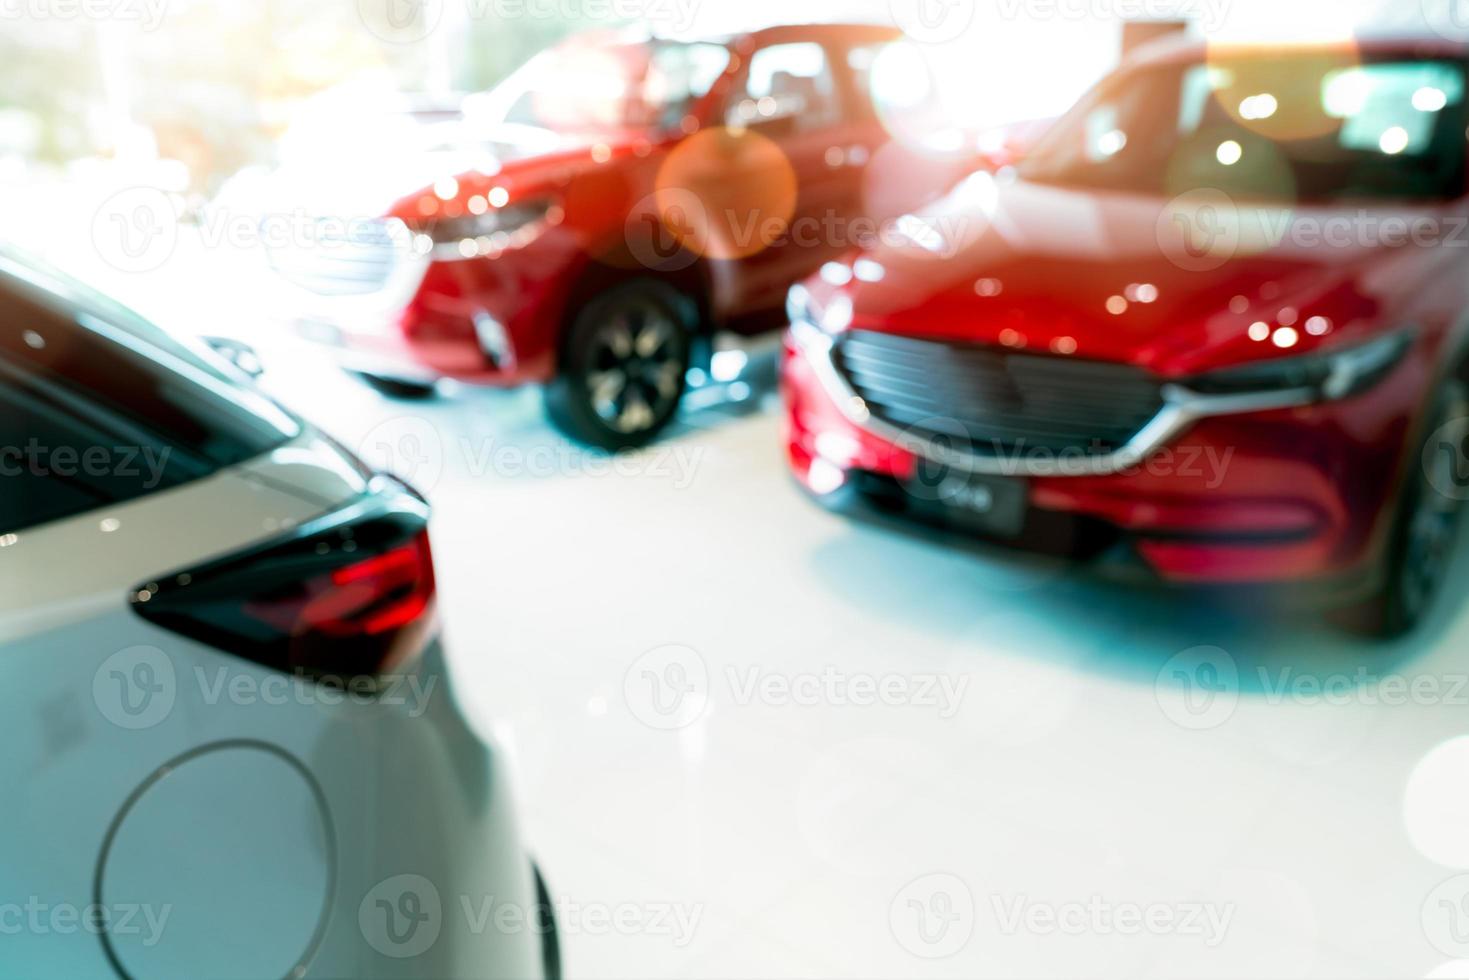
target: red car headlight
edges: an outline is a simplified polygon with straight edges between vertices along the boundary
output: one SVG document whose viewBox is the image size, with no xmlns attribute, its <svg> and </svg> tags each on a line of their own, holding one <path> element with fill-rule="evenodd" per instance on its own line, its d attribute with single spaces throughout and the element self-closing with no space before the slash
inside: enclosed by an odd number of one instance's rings
<svg viewBox="0 0 1469 980">
<path fill-rule="evenodd" d="M 854 305 L 850 296 L 845 293 L 838 293 L 823 304 L 815 301 L 807 287 L 798 283 L 790 289 L 787 296 L 786 311 L 791 324 L 804 324 L 816 327 L 829 336 L 841 333 L 851 325 L 854 314 Z"/>
<path fill-rule="evenodd" d="M 481 214 L 442 219 L 427 224 L 420 230 L 431 238 L 434 257 L 440 259 L 470 258 L 525 244 L 548 224 L 547 218 L 555 205 L 549 198 L 492 208 Z"/>
<path fill-rule="evenodd" d="M 1401 360 L 1410 347 L 1415 333 L 1411 330 L 1401 330 L 1367 343 L 1342 349 L 1302 356 L 1285 358 L 1207 373 L 1184 382 L 1187 390 L 1200 395 L 1225 395 L 1299 393 L 1304 401 L 1325 401 L 1342 399 L 1368 389 L 1384 378 Z"/>
</svg>

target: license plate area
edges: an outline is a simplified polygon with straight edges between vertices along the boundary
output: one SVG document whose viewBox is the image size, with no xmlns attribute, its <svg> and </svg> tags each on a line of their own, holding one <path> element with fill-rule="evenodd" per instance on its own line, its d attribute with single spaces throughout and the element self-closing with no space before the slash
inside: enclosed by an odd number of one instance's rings
<svg viewBox="0 0 1469 980">
<path fill-rule="evenodd" d="M 919 471 L 906 484 L 907 492 L 928 509 L 942 517 L 945 522 L 966 530 L 993 537 L 1013 538 L 1021 534 L 1025 526 L 1029 505 L 1029 483 L 1021 478 L 996 477 L 958 472 L 946 468 L 942 473 L 925 472 L 921 465 Z"/>
</svg>

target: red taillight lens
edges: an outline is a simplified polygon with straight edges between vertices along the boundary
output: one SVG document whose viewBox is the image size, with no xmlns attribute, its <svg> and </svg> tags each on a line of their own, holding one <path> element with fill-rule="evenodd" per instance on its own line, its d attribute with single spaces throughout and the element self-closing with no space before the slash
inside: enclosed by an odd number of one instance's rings
<svg viewBox="0 0 1469 980">
<path fill-rule="evenodd" d="M 245 602 L 244 612 L 295 637 L 318 632 L 334 637 L 379 636 L 409 625 L 426 613 L 436 590 L 427 532 L 421 532 L 413 541 L 384 553 L 304 580 L 297 588 L 275 590 Z"/>
<path fill-rule="evenodd" d="M 401 628 L 416 620 L 426 611 L 435 591 L 434 575 L 428 536 L 424 531 L 412 544 L 332 573 L 331 579 L 338 592 L 355 603 L 356 621 L 367 634 L 377 635 Z"/>
<path fill-rule="evenodd" d="M 426 526 L 428 509 L 416 497 L 379 488 L 370 498 L 304 527 L 293 536 L 205 566 L 174 574 L 134 590 L 133 603 L 140 615 L 160 625 L 274 669 L 342 680 L 391 674 L 418 653 L 432 624 L 435 577 Z"/>
</svg>

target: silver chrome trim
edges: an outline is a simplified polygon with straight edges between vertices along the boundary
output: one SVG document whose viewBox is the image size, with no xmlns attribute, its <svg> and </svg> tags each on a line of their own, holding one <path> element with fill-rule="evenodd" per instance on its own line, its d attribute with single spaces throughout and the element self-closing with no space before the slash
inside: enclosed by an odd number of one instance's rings
<svg viewBox="0 0 1469 980">
<path fill-rule="evenodd" d="M 494 367 L 503 368 L 513 360 L 511 347 L 507 331 L 503 323 L 482 309 L 473 312 L 472 323 L 481 349 L 491 361 Z"/>
<path fill-rule="evenodd" d="M 915 455 L 971 473 L 989 475 L 1052 477 L 1106 476 L 1134 468 L 1201 419 L 1299 407 L 1319 401 L 1319 392 L 1305 388 L 1239 395 L 1203 395 L 1174 382 L 1162 385 L 1163 407 L 1125 446 L 1111 453 L 1091 455 L 1080 449 L 1075 453 L 1046 451 L 1045 457 L 1025 458 L 1025 450 L 1017 449 L 1008 455 L 986 455 L 944 447 L 875 417 L 837 369 L 831 357 L 834 340 L 808 321 L 798 320 L 791 324 L 792 338 L 814 368 L 818 379 L 841 413 L 849 422 Z"/>
</svg>

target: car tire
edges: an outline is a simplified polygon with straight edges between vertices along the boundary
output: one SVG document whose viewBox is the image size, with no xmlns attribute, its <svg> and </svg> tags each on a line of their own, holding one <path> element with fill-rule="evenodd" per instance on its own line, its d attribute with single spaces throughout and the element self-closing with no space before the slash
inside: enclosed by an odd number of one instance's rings
<svg viewBox="0 0 1469 980">
<path fill-rule="evenodd" d="M 641 447 L 655 439 L 674 418 L 685 390 L 697 319 L 692 301 L 671 286 L 658 280 L 640 279 L 614 287 L 590 300 L 575 316 L 564 343 L 559 371 L 545 389 L 546 412 L 555 426 L 572 439 L 594 447 L 614 451 Z"/>
<path fill-rule="evenodd" d="M 544 980 L 562 980 L 563 976 L 559 930 L 555 914 L 555 907 L 542 873 L 538 865 L 533 865 L 536 891 L 536 903 L 534 912 L 535 924 L 542 941 L 542 959 Z"/>
<path fill-rule="evenodd" d="M 433 398 L 437 393 L 437 385 L 433 381 L 383 375 L 360 370 L 351 372 L 375 391 L 389 398 L 410 401 L 427 400 Z"/>
<path fill-rule="evenodd" d="M 1408 470 L 1397 507 L 1386 558 L 1384 581 L 1378 592 L 1357 610 L 1349 623 L 1359 631 L 1383 640 L 1403 637 L 1417 628 L 1429 614 L 1450 568 L 1464 501 L 1464 492 L 1458 492 L 1456 462 L 1469 448 L 1469 384 L 1458 377 L 1443 384 L 1415 452 L 1408 462 Z M 1447 430 L 1452 428 L 1453 440 L 1444 439 Z"/>
</svg>

